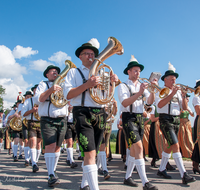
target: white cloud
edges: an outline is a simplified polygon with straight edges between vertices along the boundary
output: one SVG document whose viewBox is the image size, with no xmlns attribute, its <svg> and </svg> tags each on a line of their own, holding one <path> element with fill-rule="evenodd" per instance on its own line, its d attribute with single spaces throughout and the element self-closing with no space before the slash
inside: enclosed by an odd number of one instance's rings
<svg viewBox="0 0 200 190">
<path fill-rule="evenodd" d="M 13 50 L 13 54 L 15 58 L 20 59 L 23 57 L 28 57 L 32 55 L 34 55 L 38 53 L 38 50 L 32 50 L 32 48 L 30 47 L 23 47 L 19 45 L 17 45 Z"/>
<path fill-rule="evenodd" d="M 45 61 L 47 60 L 38 59 L 40 60 L 36 60 L 31 62 L 32 64 L 31 63 L 30 68 L 34 70 L 41 71 L 43 72 L 47 67 L 48 66 L 53 64 L 49 62 Z"/>
<path fill-rule="evenodd" d="M 66 54 L 65 52 L 60 51 L 55 53 L 49 58 L 47 59 L 49 60 L 59 64 L 59 66 L 60 66 L 65 63 L 65 60 L 71 60 L 71 57 Z"/>
</svg>

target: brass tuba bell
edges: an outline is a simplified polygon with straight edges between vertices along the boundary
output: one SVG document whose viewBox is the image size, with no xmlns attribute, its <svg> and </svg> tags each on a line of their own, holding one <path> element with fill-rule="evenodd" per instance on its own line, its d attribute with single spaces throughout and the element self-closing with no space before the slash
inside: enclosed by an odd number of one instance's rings
<svg viewBox="0 0 200 190">
<path fill-rule="evenodd" d="M 72 62 L 70 60 L 66 60 L 65 63 L 66 67 L 65 68 L 58 76 L 53 83 L 53 85 L 58 85 L 62 87 L 62 90 L 60 91 L 53 92 L 50 97 L 51 97 L 51 101 L 54 105 L 55 106 L 59 108 L 60 108 L 66 105 L 68 101 L 65 98 L 63 93 L 63 89 L 64 79 L 68 72 L 71 68 L 76 68 L 76 65 Z"/>
<path fill-rule="evenodd" d="M 96 57 L 90 68 L 89 77 L 89 78 L 94 75 L 95 76 L 100 76 L 100 84 L 99 84 L 95 87 L 90 88 L 89 90 L 91 98 L 97 103 L 100 104 L 105 104 L 109 102 L 110 102 L 113 97 L 115 89 L 115 82 L 111 82 L 113 83 L 110 85 L 111 81 L 110 80 L 110 75 L 113 75 L 114 73 L 111 67 L 103 63 L 104 60 L 111 56 L 115 54 L 122 55 L 124 51 L 123 47 L 119 41 L 115 38 L 113 37 L 109 37 L 108 40 L 108 44 L 106 48 Z"/>
<path fill-rule="evenodd" d="M 15 117 L 17 116 L 14 117 L 11 119 L 9 124 L 12 130 L 17 131 L 21 131 L 22 129 L 22 117 L 21 116 L 19 117 Z M 17 109 L 16 114 L 18 111 Z"/>
</svg>

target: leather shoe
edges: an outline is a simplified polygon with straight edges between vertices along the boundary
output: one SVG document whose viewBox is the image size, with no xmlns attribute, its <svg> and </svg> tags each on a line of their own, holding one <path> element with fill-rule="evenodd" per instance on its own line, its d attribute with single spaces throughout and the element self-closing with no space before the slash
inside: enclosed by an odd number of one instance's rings
<svg viewBox="0 0 200 190">
<path fill-rule="evenodd" d="M 171 165 L 170 165 L 169 161 L 166 166 L 166 170 L 172 171 L 177 169 Z"/>
<path fill-rule="evenodd" d="M 188 174 L 187 172 L 184 172 L 183 178 L 182 179 L 182 183 L 185 184 L 190 183 L 196 181 L 196 179 Z"/>
<path fill-rule="evenodd" d="M 106 180 L 110 178 L 110 173 L 109 175 L 108 171 L 104 170 L 103 172 L 104 176 L 105 181 Z"/>
<path fill-rule="evenodd" d="M 146 182 L 143 188 L 143 190 L 158 190 L 158 188 L 150 183 L 151 182 L 147 182 L 147 184 Z"/>
<path fill-rule="evenodd" d="M 70 166 L 72 168 L 74 168 L 78 166 L 78 164 L 74 162 L 72 162 Z"/>
<path fill-rule="evenodd" d="M 72 165 L 70 164 L 70 160 L 66 160 L 67 166 L 68 166 Z"/>
<path fill-rule="evenodd" d="M 172 177 L 171 176 L 167 174 L 166 170 L 162 171 L 158 170 L 157 175 L 163 177 L 167 179 L 171 179 Z"/>
<path fill-rule="evenodd" d="M 48 186 L 51 187 L 55 186 L 55 185 L 59 184 L 59 182 L 58 178 L 57 178 L 52 174 L 50 174 L 49 177 L 48 182 Z"/>
<path fill-rule="evenodd" d="M 17 156 L 14 156 L 14 162 L 17 162 L 18 161 Z"/>
<path fill-rule="evenodd" d="M 124 184 L 130 186 L 138 187 L 138 184 L 135 182 L 134 181 L 132 178 L 132 177 L 127 178 L 129 179 L 124 179 Z"/>
<path fill-rule="evenodd" d="M 32 169 L 34 173 L 38 171 L 39 169 L 39 167 L 35 164 L 34 164 Z"/>
<path fill-rule="evenodd" d="M 78 159 L 79 160 L 83 160 L 83 157 L 79 156 Z"/>
<path fill-rule="evenodd" d="M 103 171 L 100 167 L 98 170 L 98 174 L 100 175 L 104 175 Z"/>
<path fill-rule="evenodd" d="M 88 185 L 82 188 L 80 186 L 80 190 L 90 190 L 89 186 Z"/>
<path fill-rule="evenodd" d="M 29 161 L 25 160 L 25 166 L 29 166 Z"/>
<path fill-rule="evenodd" d="M 23 156 L 21 155 L 19 155 L 18 159 L 23 159 Z"/>
</svg>

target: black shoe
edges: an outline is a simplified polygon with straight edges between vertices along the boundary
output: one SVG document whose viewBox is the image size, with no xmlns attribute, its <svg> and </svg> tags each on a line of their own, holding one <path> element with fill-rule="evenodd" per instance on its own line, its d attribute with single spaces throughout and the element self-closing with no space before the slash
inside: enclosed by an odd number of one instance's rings
<svg viewBox="0 0 200 190">
<path fill-rule="evenodd" d="M 110 173 L 109 175 L 108 171 L 104 170 L 103 173 L 105 181 L 106 180 L 110 178 Z"/>
<path fill-rule="evenodd" d="M 159 170 L 158 169 L 157 175 L 160 176 L 161 176 L 167 179 L 171 179 L 172 177 L 171 176 L 167 174 L 166 170 L 162 171 L 162 172 Z"/>
<path fill-rule="evenodd" d="M 56 172 L 57 171 L 54 171 L 54 175 L 55 177 L 58 181 L 56 182 L 60 183 L 59 177 L 58 176 Z"/>
<path fill-rule="evenodd" d="M 48 186 L 51 187 L 55 186 L 55 185 L 59 184 L 59 180 L 52 174 L 50 174 L 49 177 L 48 182 Z"/>
<path fill-rule="evenodd" d="M 30 166 L 32 166 L 32 162 L 30 158 L 29 162 Z"/>
<path fill-rule="evenodd" d="M 79 150 L 76 150 L 77 153 L 79 153 Z"/>
<path fill-rule="evenodd" d="M 155 168 L 159 168 L 158 167 L 155 162 L 151 162 L 151 166 Z"/>
<path fill-rule="evenodd" d="M 182 179 L 182 183 L 185 184 L 190 183 L 196 181 L 196 179 L 188 174 L 187 172 L 184 172 L 183 178 Z"/>
<path fill-rule="evenodd" d="M 22 155 L 19 155 L 18 159 L 24 159 Z"/>
<path fill-rule="evenodd" d="M 83 157 L 79 156 L 78 159 L 79 160 L 83 160 Z"/>
<path fill-rule="evenodd" d="M 135 182 L 134 181 L 132 178 L 132 177 L 127 178 L 129 179 L 124 179 L 124 184 L 130 186 L 138 187 L 138 184 Z"/>
<path fill-rule="evenodd" d="M 70 160 L 66 160 L 67 165 L 70 166 L 71 164 L 70 165 Z"/>
<path fill-rule="evenodd" d="M 18 161 L 17 156 L 14 156 L 14 162 L 17 162 Z"/>
<path fill-rule="evenodd" d="M 80 186 L 80 190 L 90 190 L 89 186 L 88 185 L 82 188 Z"/>
<path fill-rule="evenodd" d="M 72 162 L 70 166 L 72 168 L 74 168 L 78 166 L 78 164 L 74 162 Z"/>
<path fill-rule="evenodd" d="M 147 160 L 145 156 L 144 161 L 147 162 L 149 161 Z"/>
<path fill-rule="evenodd" d="M 166 170 L 173 171 L 177 169 L 171 165 L 170 165 L 169 161 L 166 166 Z"/>
<path fill-rule="evenodd" d="M 143 188 L 143 190 L 158 190 L 158 188 L 150 183 L 151 182 L 147 182 L 147 184 L 146 182 Z"/>
<path fill-rule="evenodd" d="M 198 168 L 198 170 L 195 168 L 193 168 L 193 172 L 194 174 L 199 173 L 200 175 L 200 170 Z"/>
<path fill-rule="evenodd" d="M 64 153 L 64 149 L 63 150 L 62 148 L 61 153 Z"/>
<path fill-rule="evenodd" d="M 34 173 L 38 171 L 39 169 L 39 167 L 35 164 L 34 163 L 32 170 Z"/>
<path fill-rule="evenodd" d="M 25 160 L 25 166 L 29 166 L 29 161 Z"/>
<path fill-rule="evenodd" d="M 114 158 L 110 157 L 109 156 L 108 161 L 110 161 Z"/>
<path fill-rule="evenodd" d="M 125 163 L 124 168 L 126 171 L 127 169 L 127 165 Z"/>
<path fill-rule="evenodd" d="M 104 175 L 103 171 L 100 167 L 98 170 L 98 174 L 100 175 Z"/>
</svg>

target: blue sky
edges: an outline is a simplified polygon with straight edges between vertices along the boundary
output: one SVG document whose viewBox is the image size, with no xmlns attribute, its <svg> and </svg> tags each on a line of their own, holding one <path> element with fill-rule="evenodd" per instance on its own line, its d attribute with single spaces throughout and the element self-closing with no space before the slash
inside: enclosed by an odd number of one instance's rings
<svg viewBox="0 0 200 190">
<path fill-rule="evenodd" d="M 114 55 L 106 60 L 105 63 L 110 65 L 121 81 L 127 80 L 127 76 L 122 73 L 133 54 L 139 62 L 145 66 L 144 70 L 141 74 L 141 77 L 149 78 L 151 72 L 154 71 L 164 73 L 168 68 L 169 61 L 173 64 L 179 74 L 177 82 L 194 87 L 197 79 L 200 79 L 199 69 L 200 31 L 200 2 L 196 0 L 191 1 L 181 0 L 171 0 L 165 1 L 151 0 L 135 1 L 137 0 L 113 1 L 109 0 L 91 1 L 48 0 L 38 1 L 9 0 L 0 2 L 0 84 L 6 87 L 5 107 L 12 105 L 16 99 L 19 89 L 23 93 L 34 85 L 42 80 L 46 80 L 43 76 L 43 68 L 50 64 L 58 65 L 63 70 L 65 57 L 72 60 L 78 67 L 82 63 L 75 55 L 75 51 L 79 46 L 93 38 L 97 38 L 100 43 L 100 52 L 107 46 L 107 40 L 109 36 L 114 36 L 121 42 L 124 48 L 124 54 L 120 56 Z M 117 92 L 114 97 L 118 101 Z M 192 103 L 193 94 L 189 100 Z M 160 87 L 164 83 L 160 80 Z M 194 109 L 190 102 L 190 108 Z"/>
</svg>

